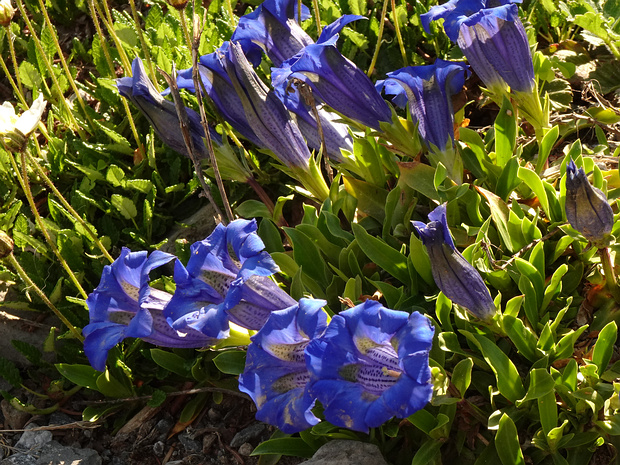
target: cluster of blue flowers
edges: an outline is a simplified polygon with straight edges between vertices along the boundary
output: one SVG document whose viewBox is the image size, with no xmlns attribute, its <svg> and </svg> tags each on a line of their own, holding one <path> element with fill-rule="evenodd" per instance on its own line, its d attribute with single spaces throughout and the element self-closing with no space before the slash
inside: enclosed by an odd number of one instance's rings
<svg viewBox="0 0 620 465">
<path fill-rule="evenodd" d="M 408 100 L 412 119 L 418 126 L 418 133 L 427 146 L 431 164 L 443 163 L 452 179 L 460 184 L 462 176 L 462 164 L 454 148 L 454 119 L 451 97 L 461 90 L 469 73 L 469 66 L 460 62 L 448 62 L 438 59 L 433 65 L 406 67 L 388 74 L 386 79 L 375 84 L 356 65 L 341 54 L 337 47 L 339 32 L 350 22 L 366 18 L 355 15 L 345 15 L 323 29 L 316 43 L 296 22 L 310 17 L 305 5 L 299 13 L 297 0 L 266 0 L 253 12 L 242 17 L 230 40 L 221 45 L 216 51 L 199 59 L 198 70 L 207 94 L 222 117 L 242 136 L 259 147 L 269 149 L 281 163 L 294 172 L 308 172 L 311 164 L 311 149 L 318 151 L 321 147 L 333 163 L 342 163 L 353 147 L 349 125 L 381 131 L 382 125 L 391 123 L 393 111 L 381 95 L 382 90 L 393 97 L 394 105 L 404 106 Z M 431 21 L 443 18 L 447 35 L 459 45 L 473 68 L 491 92 L 497 94 L 510 92 L 526 101 L 537 99 L 531 55 L 523 26 L 519 20 L 515 1 L 501 0 L 496 7 L 486 0 L 452 0 L 445 4 L 433 7 L 421 20 L 428 31 Z M 134 102 L 154 126 L 158 135 L 175 150 L 187 155 L 180 132 L 175 131 L 173 105 L 157 93 L 144 72 L 140 60 L 135 58 L 132 77 L 118 79 L 119 92 Z M 193 141 L 200 154 L 204 155 L 203 130 L 194 111 L 188 110 Z M 253 70 L 263 60 L 263 53 L 270 59 L 272 88 L 268 87 Z M 177 81 L 179 87 L 195 91 L 191 68 L 180 72 Z M 301 86 L 308 87 L 318 107 L 314 109 L 301 90 Z M 221 137 L 214 133 L 212 139 L 221 144 Z"/>
<path fill-rule="evenodd" d="M 159 346 L 200 348 L 214 345 L 228 336 L 231 322 L 249 330 L 257 330 L 248 349 L 246 368 L 239 380 L 241 390 L 250 394 L 258 408 L 257 418 L 275 425 L 287 433 L 298 432 L 320 422 L 311 411 L 317 399 L 323 404 L 325 418 L 336 425 L 360 431 L 379 426 L 394 416 L 405 417 L 420 409 L 430 400 L 432 393 L 431 376 L 428 357 L 434 332 L 428 319 L 417 312 L 411 314 L 387 309 L 377 302 L 369 301 L 336 315 L 329 324 L 324 301 L 311 299 L 294 300 L 269 277 L 278 270 L 257 234 L 255 221 L 237 220 L 227 226 L 219 225 L 207 239 L 193 244 L 187 267 L 176 260 L 174 267 L 175 293 L 171 294 L 151 287 L 148 280 L 151 271 L 176 259 L 174 255 L 161 252 L 131 252 L 125 248 L 113 264 L 105 267 L 100 284 L 89 297 L 90 322 L 84 329 L 86 354 L 94 368 L 104 371 L 109 350 L 127 337 L 136 337 Z"/>
</svg>

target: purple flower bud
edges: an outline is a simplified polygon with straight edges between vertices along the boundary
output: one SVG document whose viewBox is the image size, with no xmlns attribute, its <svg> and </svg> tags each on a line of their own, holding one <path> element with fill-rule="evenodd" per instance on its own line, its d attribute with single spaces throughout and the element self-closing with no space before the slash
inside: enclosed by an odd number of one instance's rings
<svg viewBox="0 0 620 465">
<path fill-rule="evenodd" d="M 565 209 L 567 219 L 571 226 L 597 247 L 604 247 L 609 244 L 610 236 L 614 221 L 613 211 L 604 193 L 599 189 L 591 185 L 583 168 L 577 168 L 574 162 L 570 160 L 567 165 L 566 172 L 566 196 Z"/>
<path fill-rule="evenodd" d="M 135 58 L 132 64 L 132 77 L 117 78 L 117 86 L 121 95 L 129 99 L 141 112 L 147 119 L 161 140 L 177 152 L 189 157 L 180 126 L 179 120 L 174 103 L 165 99 L 157 91 L 147 75 L 140 58 Z M 190 108 L 186 108 L 189 121 L 189 130 L 196 153 L 203 159 L 209 156 L 203 141 L 204 133 L 199 114 Z M 215 131 L 210 130 L 211 139 L 218 144 L 222 143 L 221 137 Z"/>
<path fill-rule="evenodd" d="M 526 33 L 518 15 L 518 8 L 514 1 L 501 0 L 493 3 L 487 0 L 453 0 L 445 4 L 436 6 L 422 16 L 422 22 L 427 30 L 431 20 L 445 18 L 444 28 L 450 39 L 458 44 L 473 69 L 489 89 L 500 89 L 509 86 L 513 91 L 531 93 L 535 86 L 532 58 Z"/>
<path fill-rule="evenodd" d="M 467 309 L 470 313 L 483 320 L 491 319 L 495 314 L 496 308 L 488 289 L 479 273 L 456 249 L 447 224 L 446 211 L 446 205 L 442 204 L 428 215 L 429 220 L 428 224 L 417 221 L 412 222 L 427 249 L 430 258 L 432 274 L 437 285 L 444 294 L 455 303 Z"/>
<path fill-rule="evenodd" d="M 278 95 L 282 98 L 286 94 L 294 79 L 301 80 L 311 88 L 314 96 L 341 114 L 379 131 L 381 121 L 390 122 L 392 117 L 390 109 L 365 73 L 340 53 L 336 47 L 339 32 L 347 23 L 364 17 L 352 15 L 345 15 L 324 29 L 316 44 L 307 45 L 302 51 L 282 64 L 281 68 L 272 70 L 272 81 Z"/>
</svg>

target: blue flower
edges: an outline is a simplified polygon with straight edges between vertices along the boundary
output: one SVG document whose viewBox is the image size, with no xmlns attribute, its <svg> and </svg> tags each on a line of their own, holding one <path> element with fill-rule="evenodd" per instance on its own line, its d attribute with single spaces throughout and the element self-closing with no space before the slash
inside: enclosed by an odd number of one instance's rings
<svg viewBox="0 0 620 465">
<path fill-rule="evenodd" d="M 230 42 L 224 42 L 220 48 L 212 53 L 201 57 L 198 66 L 200 78 L 205 87 L 206 92 L 217 110 L 223 118 L 227 122 L 244 137 L 259 147 L 265 146 L 255 133 L 247 119 L 242 101 L 222 64 L 222 60 L 228 53 Z M 194 84 L 192 76 L 192 68 L 178 72 L 177 81 L 177 86 L 195 92 Z"/>
<path fill-rule="evenodd" d="M 248 61 L 239 45 L 231 42 L 227 55 L 224 58 L 223 64 L 234 87 L 243 105 L 248 122 L 264 146 L 271 150 L 282 163 L 289 168 L 308 170 L 311 155 L 302 134 L 282 102 L 260 79 Z"/>
<path fill-rule="evenodd" d="M 377 302 L 370 300 L 334 316 L 323 336 L 312 341 L 306 349 L 306 361 L 311 374 L 310 394 L 316 397 L 324 407 L 325 419 L 335 425 L 367 433 L 369 428 L 378 427 L 394 416 L 404 418 L 423 408 L 429 401 L 432 395 L 431 372 L 429 365 L 429 357 L 434 331 L 427 318 L 417 312 L 411 314 L 387 309 Z"/>
<path fill-rule="evenodd" d="M 147 119 L 160 139 L 177 152 L 189 157 L 180 126 L 179 120 L 174 103 L 165 99 L 157 91 L 147 75 L 142 62 L 139 58 L 135 58 L 132 64 L 133 77 L 126 77 L 117 79 L 117 86 L 121 95 L 129 99 L 141 112 Z M 203 141 L 204 133 L 200 117 L 193 109 L 186 108 L 189 121 L 189 130 L 196 154 L 201 158 L 208 158 L 208 153 Z M 210 130 L 211 139 L 219 144 L 223 143 L 221 137 L 215 131 Z"/>
<path fill-rule="evenodd" d="M 98 287 L 88 296 L 87 303 L 89 309 L 90 323 L 84 327 L 83 332 L 85 336 L 84 350 L 92 366 L 103 372 L 109 350 L 127 337 L 136 337 L 157 345 L 167 347 L 189 347 L 198 348 L 211 345 L 218 341 L 191 329 L 179 332 L 170 327 L 162 311 L 172 296 L 165 292 L 151 288 L 148 284 L 150 271 L 167 263 L 176 258 L 172 255 L 156 251 L 147 256 L 147 252 L 130 252 L 128 248 L 123 248 L 120 256 L 113 264 L 105 267 Z"/>
<path fill-rule="evenodd" d="M 248 347 L 245 370 L 239 378 L 239 389 L 251 396 L 257 407 L 256 419 L 277 426 L 285 433 L 290 434 L 304 430 L 318 423 L 319 419 L 311 412 L 316 400 L 308 392 L 308 382 L 310 377 L 305 361 L 304 351 L 309 342 L 323 334 L 327 325 L 327 315 L 321 308 L 327 303 L 321 300 L 301 299 L 298 304 L 286 309 L 273 312 L 261 330 L 252 337 L 252 344 Z"/>
<path fill-rule="evenodd" d="M 238 25 L 232 36 L 231 41 L 240 43 L 244 52 L 250 61 L 256 66 L 260 63 L 263 50 L 271 60 L 275 67 L 279 67 L 283 62 L 296 54 L 305 46 L 313 43 L 311 37 L 298 25 L 298 0 L 266 0 L 253 12 L 240 18 Z M 302 4 L 301 21 L 310 17 L 308 8 Z"/>
<path fill-rule="evenodd" d="M 484 320 L 490 319 L 495 315 L 496 309 L 492 298 L 478 271 L 469 263 L 465 259 L 456 249 L 449 231 L 446 215 L 446 205 L 442 204 L 433 210 L 428 216 L 429 220 L 428 225 L 418 221 L 412 222 L 427 249 L 430 258 L 432 275 L 439 289 L 452 301 L 464 307 L 474 315 Z"/>
<path fill-rule="evenodd" d="M 614 222 L 614 215 L 611 207 L 604 193 L 599 189 L 591 185 L 583 168 L 577 168 L 573 160 L 569 160 L 566 169 L 566 194 L 565 209 L 567 219 L 571 226 L 597 247 L 604 247 L 608 245 Z"/>
<path fill-rule="evenodd" d="M 422 16 L 422 22 L 427 32 L 430 21 L 445 18 L 444 28 L 449 38 L 458 44 L 474 70 L 489 89 L 500 93 L 507 85 L 515 92 L 531 93 L 535 88 L 532 58 L 526 33 L 518 15 L 518 8 L 514 1 L 504 0 L 493 2 L 499 6 L 490 7 L 491 2 L 487 0 L 453 0 L 445 4 L 433 7 L 430 11 Z"/>
<path fill-rule="evenodd" d="M 392 117 L 390 108 L 375 88 L 371 80 L 356 65 L 341 54 L 336 47 L 339 32 L 347 23 L 364 17 L 353 15 L 346 15 L 325 28 L 316 44 L 308 45 L 296 55 L 283 63 L 279 69 L 272 69 L 272 83 L 277 93 L 283 100 L 294 79 L 300 80 L 307 84 L 312 90 L 314 97 L 323 102 L 338 112 L 369 127 L 379 130 L 380 121 L 390 122 Z"/>
<path fill-rule="evenodd" d="M 173 327 L 181 332 L 189 328 L 202 332 L 208 336 L 219 339 L 227 336 L 230 321 L 246 329 L 258 330 L 264 325 L 272 311 L 282 309 L 294 305 L 296 301 L 283 291 L 269 277 L 279 270 L 272 258 L 264 249 L 264 244 L 256 232 L 257 227 L 255 220 L 236 220 L 225 226 L 220 224 L 207 239 L 194 243 L 191 247 L 191 256 L 186 268 L 177 262 L 174 276 L 177 287 L 174 296 L 163 312 Z"/>
<path fill-rule="evenodd" d="M 438 58 L 433 65 L 406 67 L 387 74 L 387 80 L 376 83 L 378 90 L 384 87 L 387 94 L 395 95 L 395 103 L 402 107 L 403 101 L 408 101 L 411 114 L 414 122 L 418 124 L 418 130 L 422 138 L 429 147 L 433 146 L 440 150 L 444 150 L 448 146 L 453 146 L 454 140 L 454 115 L 451 97 L 461 91 L 468 73 L 468 66 L 463 63 L 445 61 Z"/>
</svg>

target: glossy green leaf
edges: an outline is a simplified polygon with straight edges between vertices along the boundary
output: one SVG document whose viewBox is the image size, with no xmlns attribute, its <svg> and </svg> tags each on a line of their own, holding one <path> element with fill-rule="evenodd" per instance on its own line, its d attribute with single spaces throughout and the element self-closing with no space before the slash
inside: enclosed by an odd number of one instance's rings
<svg viewBox="0 0 620 465">
<path fill-rule="evenodd" d="M 158 365 L 172 372 L 184 377 L 191 377 L 191 369 L 186 359 L 172 352 L 156 348 L 150 350 L 151 357 Z"/>
<path fill-rule="evenodd" d="M 213 361 L 216 366 L 222 373 L 234 375 L 240 375 L 244 370 L 245 366 L 246 352 L 241 350 L 229 350 L 221 353 L 216 356 Z"/>
<path fill-rule="evenodd" d="M 88 365 L 59 363 L 55 365 L 60 374 L 76 385 L 92 389 L 97 390 L 97 380 L 102 373 Z"/>
<path fill-rule="evenodd" d="M 285 455 L 297 457 L 308 458 L 312 457 L 316 451 L 313 447 L 309 446 L 302 438 L 294 438 L 289 437 L 283 438 L 270 439 L 259 444 L 250 455 L 253 456 L 269 454 Z"/>
<path fill-rule="evenodd" d="M 525 394 L 521 378 L 514 364 L 510 359 L 496 344 L 480 334 L 474 334 L 461 330 L 464 335 L 480 349 L 485 360 L 489 365 L 494 373 L 497 381 L 497 386 L 501 394 L 513 403 L 524 396 Z"/>
<path fill-rule="evenodd" d="M 314 241 L 301 231 L 296 228 L 288 228 L 283 228 L 286 234 L 290 239 L 293 246 L 293 253 L 295 261 L 298 265 L 303 267 L 303 271 L 311 278 L 318 282 L 321 285 L 327 287 L 331 278 L 331 272 L 328 271 L 327 266 L 317 246 Z"/>
<path fill-rule="evenodd" d="M 411 281 L 407 265 L 407 258 L 401 253 L 391 247 L 382 240 L 372 236 L 361 226 L 354 223 L 352 227 L 355 237 L 360 247 L 367 257 L 394 277 L 406 285 L 410 285 Z"/>
<path fill-rule="evenodd" d="M 508 98 L 504 96 L 501 108 L 495 121 L 495 149 L 497 166 L 504 167 L 512 157 L 516 144 L 517 124 L 516 117 L 513 106 Z"/>
<path fill-rule="evenodd" d="M 537 349 L 537 341 L 536 337 L 529 328 L 526 327 L 521 320 L 511 315 L 504 314 L 502 322 L 502 326 L 507 335 L 521 354 L 531 362 L 537 361 L 542 355 Z"/>
<path fill-rule="evenodd" d="M 441 447 L 444 443 L 444 441 L 436 440 L 429 440 L 421 445 L 414 457 L 410 465 L 427 465 L 430 463 L 432 463 L 439 454 Z"/>
<path fill-rule="evenodd" d="M 526 465 L 520 445 L 517 430 L 515 425 L 511 418 L 507 415 L 503 414 L 499 422 L 499 427 L 495 439 L 495 445 L 497 453 L 503 465 Z"/>
<path fill-rule="evenodd" d="M 618 329 L 615 321 L 610 321 L 599 333 L 598 338 L 592 353 L 592 362 L 597 365 L 599 377 L 606 370 L 613 354 L 618 333 Z"/>
<path fill-rule="evenodd" d="M 559 125 L 554 125 L 544 136 L 540 146 L 538 157 L 536 165 L 536 173 L 538 174 L 542 173 L 552 149 L 559 135 Z"/>
<path fill-rule="evenodd" d="M 548 435 L 550 431 L 557 426 L 558 416 L 555 392 L 552 388 L 548 393 L 538 398 L 537 402 L 540 419 L 543 430 Z"/>
<path fill-rule="evenodd" d="M 553 377 L 549 374 L 547 370 L 543 368 L 537 368 L 530 371 L 530 383 L 528 391 L 526 395 L 515 403 L 518 408 L 525 402 L 541 398 L 553 391 L 555 384 Z"/>
<path fill-rule="evenodd" d="M 473 361 L 470 357 L 460 361 L 453 369 L 452 374 L 451 381 L 458 390 L 462 397 L 464 396 L 471 382 L 471 374 L 473 366 Z"/>
</svg>

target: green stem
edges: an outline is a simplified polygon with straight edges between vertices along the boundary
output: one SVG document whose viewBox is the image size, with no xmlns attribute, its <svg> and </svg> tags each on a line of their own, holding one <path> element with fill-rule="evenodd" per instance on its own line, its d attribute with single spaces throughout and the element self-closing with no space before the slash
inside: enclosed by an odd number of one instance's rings
<svg viewBox="0 0 620 465">
<path fill-rule="evenodd" d="M 315 19 L 317 27 L 317 33 L 320 37 L 322 30 L 322 28 L 320 14 L 320 9 L 319 5 L 318 0 L 313 0 L 312 3 L 315 16 Z"/>
<path fill-rule="evenodd" d="M 10 84 L 21 103 L 24 107 L 25 110 L 29 107 L 23 95 L 17 85 L 15 81 L 12 77 L 6 63 L 0 54 L 0 65 L 5 74 L 8 79 Z"/>
<path fill-rule="evenodd" d="M 98 18 L 96 9 L 94 4 L 94 0 L 88 0 L 88 4 L 91 16 L 99 37 L 100 39 L 100 44 L 107 62 L 111 77 L 116 77 L 114 73 L 114 63 L 111 57 L 106 39 L 101 28 Z M 134 138 L 136 142 L 138 149 L 143 151 L 143 147 L 138 134 L 127 100 L 122 97 L 121 101 Z"/>
<path fill-rule="evenodd" d="M 88 294 L 84 290 L 77 279 L 77 278 L 60 253 L 55 244 L 52 240 L 46 227 L 39 213 L 33 198 L 29 183 L 29 180 L 26 165 L 26 155 L 24 150 L 21 155 L 21 175 L 14 157 L 10 156 L 9 158 L 19 182 L 27 199 L 37 225 L 44 236 L 46 241 L 69 276 L 75 286 L 85 300 L 88 298 Z"/>
<path fill-rule="evenodd" d="M 95 232 L 93 232 L 90 225 L 83 220 L 74 208 L 69 203 L 59 191 L 51 180 L 46 174 L 35 158 L 27 151 L 28 158 L 37 173 L 45 182 L 62 204 L 69 212 L 74 219 L 85 229 L 93 241 L 99 248 L 105 257 L 112 263 L 114 260 L 105 247 L 101 242 Z"/>
<path fill-rule="evenodd" d="M 384 30 L 384 24 L 387 11 L 388 0 L 384 0 L 380 20 L 378 35 L 374 54 L 373 55 L 371 63 L 367 72 L 367 76 L 371 76 L 374 70 L 377 61 L 381 46 L 383 32 Z"/>
<path fill-rule="evenodd" d="M 102 7 L 98 1 L 95 5 L 99 13 L 99 15 L 112 39 L 114 42 L 120 57 L 122 64 L 126 71 L 127 74 L 131 68 L 131 64 L 123 47 L 114 29 L 113 24 L 113 19 L 109 8 L 106 0 L 101 0 L 105 13 L 102 11 Z"/>
<path fill-rule="evenodd" d="M 25 100 L 23 96 L 24 92 L 19 76 L 19 68 L 17 62 L 16 55 L 13 42 L 13 35 L 10 26 L 6 26 L 5 28 L 7 36 L 7 39 L 14 69 L 15 79 L 19 88 L 18 94 L 23 103 Z M 9 76 L 8 72 L 6 76 Z"/>
<path fill-rule="evenodd" d="M 62 49 L 59 44 L 56 32 L 52 24 L 43 0 L 38 0 L 47 26 L 51 32 L 51 36 L 53 41 L 59 58 L 66 77 L 73 91 L 80 106 L 92 133 L 96 132 L 96 127 L 90 115 L 87 110 L 87 106 L 81 96 L 64 56 Z M 57 85 L 57 89 L 60 95 L 62 95 L 61 89 Z"/>
<path fill-rule="evenodd" d="M 87 139 L 86 135 L 73 114 L 72 110 L 60 89 L 61 89 L 53 69 L 50 63 L 32 24 L 27 15 L 22 0 L 16 0 L 17 5 L 24 21 L 33 39 L 38 52 L 51 78 L 54 85 L 58 92 L 58 99 L 65 109 L 71 122 L 82 141 Z"/>
<path fill-rule="evenodd" d="M 185 40 L 188 48 L 188 50 L 192 51 L 192 42 L 187 24 L 187 19 L 184 10 L 179 10 L 180 18 Z"/>
<path fill-rule="evenodd" d="M 396 31 L 397 39 L 403 60 L 404 66 L 408 66 L 408 62 L 403 40 L 400 28 L 398 16 L 396 8 L 395 0 L 391 0 L 391 4 L 394 20 L 394 24 Z"/>
<path fill-rule="evenodd" d="M 236 17 L 233 10 L 232 5 L 232 0 L 225 0 L 225 5 L 227 9 L 227 12 L 229 16 L 229 20 L 231 23 L 232 30 L 236 27 L 237 20 L 236 22 Z"/>
<path fill-rule="evenodd" d="M 12 253 L 5 258 L 15 270 L 25 284 L 30 288 L 34 289 L 35 292 L 41 299 L 73 334 L 80 341 L 84 340 L 83 336 L 79 332 L 67 319 L 54 305 L 37 285 L 32 281 L 16 259 Z"/>
<path fill-rule="evenodd" d="M 612 262 L 610 253 L 608 248 L 605 247 L 598 250 L 600 256 L 606 281 L 607 288 L 614 299 L 617 303 L 620 303 L 620 289 L 615 275 L 614 266 Z"/>
<path fill-rule="evenodd" d="M 142 29 L 140 22 L 140 18 L 137 11 L 134 0 L 129 0 L 135 25 L 136 30 L 144 55 L 147 65 L 151 75 L 151 79 L 156 87 L 157 89 L 157 81 L 156 76 L 148 46 L 147 46 Z"/>
</svg>

